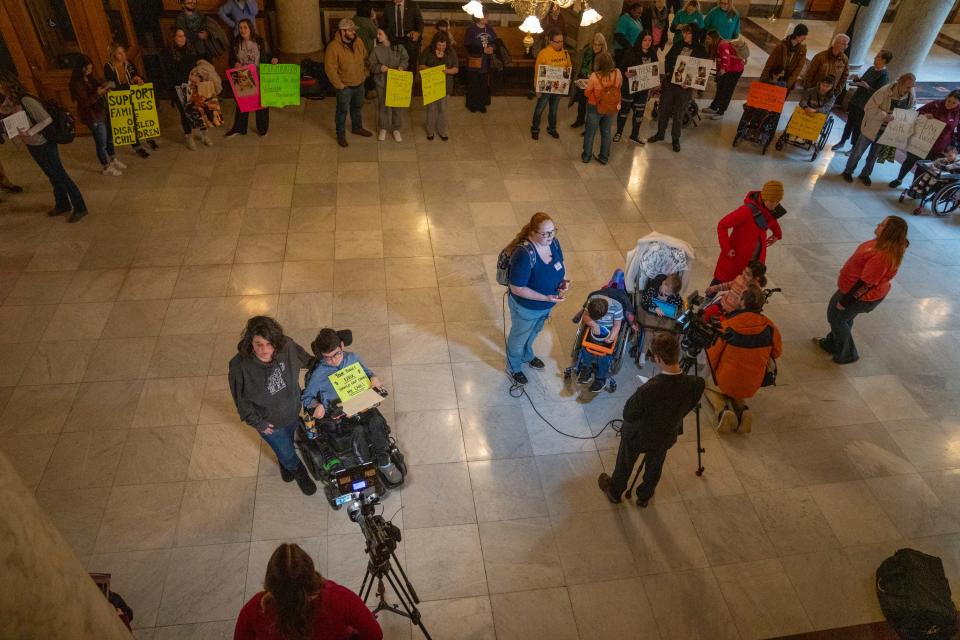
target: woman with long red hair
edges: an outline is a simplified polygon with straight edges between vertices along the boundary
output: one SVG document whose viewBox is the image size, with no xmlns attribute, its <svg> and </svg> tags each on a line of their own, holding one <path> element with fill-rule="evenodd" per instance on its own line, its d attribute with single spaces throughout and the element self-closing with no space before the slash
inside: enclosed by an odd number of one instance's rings
<svg viewBox="0 0 960 640">
<path fill-rule="evenodd" d="M 897 216 L 889 216 L 878 224 L 875 230 L 875 238 L 861 244 L 843 266 L 838 277 L 838 289 L 828 304 L 827 317 L 831 330 L 825 338 L 815 340 L 821 349 L 831 354 L 835 363 L 844 364 L 856 362 L 859 358 L 852 335 L 853 321 L 858 314 L 870 312 L 880 304 L 891 288 L 891 281 L 895 277 L 909 243 L 907 238 L 908 228 L 906 221 Z"/>
</svg>

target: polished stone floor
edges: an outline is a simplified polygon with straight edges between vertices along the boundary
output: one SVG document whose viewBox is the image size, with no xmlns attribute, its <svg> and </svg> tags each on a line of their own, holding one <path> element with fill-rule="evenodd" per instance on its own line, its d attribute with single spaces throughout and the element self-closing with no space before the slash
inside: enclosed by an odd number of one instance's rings
<svg viewBox="0 0 960 640">
<path fill-rule="evenodd" d="M 226 366 L 248 315 L 271 313 L 304 345 L 322 325 L 353 328 L 358 351 L 393 391 L 384 409 L 411 466 L 408 484 L 385 501 L 383 513 L 404 529 L 399 556 L 419 592 L 426 625 L 438 639 L 757 638 L 880 620 L 872 576 L 881 559 L 907 545 L 941 556 L 960 594 L 960 242 L 956 220 L 913 216 L 885 184 L 895 167 L 878 166 L 873 189 L 839 180 L 842 161 L 829 151 L 812 163 L 798 150 L 761 154 L 751 145 L 729 148 L 740 109 L 684 133 L 682 154 L 661 145 L 616 144 L 609 166 L 579 162 L 580 137 L 566 126 L 573 114 L 563 111 L 560 141 L 528 139 L 530 101 L 497 98 L 486 116 L 467 114 L 458 98 L 453 100 L 451 142 L 425 141 L 420 107 L 401 144 L 354 137 L 340 150 L 332 137 L 332 100 L 274 112 L 269 137 L 246 136 L 190 152 L 181 145 L 167 108 L 162 148 L 147 161 L 122 152 L 129 169 L 121 179 L 100 176 L 89 138 L 66 147 L 67 165 L 84 190 L 92 213 L 78 225 L 46 217 L 49 189 L 24 150 L 5 144 L 0 155 L 11 176 L 28 188 L 0 205 L 0 445 L 89 570 L 112 572 L 115 587 L 134 608 L 138 639 L 227 638 L 242 602 L 260 588 L 266 560 L 278 541 L 295 540 L 309 550 L 326 576 L 356 589 L 364 569 L 362 534 L 343 514 L 281 482 L 275 461 L 252 430 L 238 422 L 226 384 Z M 608 430 L 595 441 L 566 439 L 542 424 L 525 400 L 509 397 L 503 370 L 501 294 L 491 271 L 496 253 L 534 211 L 549 211 L 557 220 L 574 288 L 573 300 L 557 308 L 537 346 L 548 367 L 531 375 L 530 394 L 540 411 L 569 433 L 589 436 L 617 414 L 637 383 L 632 365 L 621 371 L 619 392 L 580 399 L 560 379 L 571 341 L 575 301 L 605 281 L 637 238 L 653 230 L 686 239 L 698 250 L 692 283 L 703 289 L 718 253 L 715 222 L 771 177 L 786 182 L 784 240 L 769 251 L 771 283 L 784 289 L 767 308 L 786 340 L 779 385 L 756 396 L 754 433 L 717 437 L 709 423 L 703 427 L 705 475 L 696 477 L 692 417 L 649 509 L 609 505 L 596 488 L 596 474 L 611 469 L 618 440 Z M 809 340 L 825 330 L 824 307 L 840 263 L 891 212 L 908 217 L 912 244 L 888 301 L 856 323 L 861 362 L 835 367 Z M 382 619 L 390 638 L 420 637 L 390 615 Z"/>
</svg>

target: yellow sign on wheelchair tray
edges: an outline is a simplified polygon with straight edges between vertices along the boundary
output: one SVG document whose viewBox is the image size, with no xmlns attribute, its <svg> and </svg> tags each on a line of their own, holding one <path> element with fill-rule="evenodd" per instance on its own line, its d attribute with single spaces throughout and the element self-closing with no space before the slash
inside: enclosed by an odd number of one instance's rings
<svg viewBox="0 0 960 640">
<path fill-rule="evenodd" d="M 370 381 L 359 362 L 339 370 L 328 376 L 328 378 L 342 402 L 346 402 L 351 399 L 359 395 L 371 387 Z"/>
<path fill-rule="evenodd" d="M 815 141 L 818 139 L 827 119 L 827 114 L 819 113 L 808 114 L 803 108 L 797 107 L 793 113 L 786 129 L 786 133 L 802 140 L 811 141 Z"/>
</svg>

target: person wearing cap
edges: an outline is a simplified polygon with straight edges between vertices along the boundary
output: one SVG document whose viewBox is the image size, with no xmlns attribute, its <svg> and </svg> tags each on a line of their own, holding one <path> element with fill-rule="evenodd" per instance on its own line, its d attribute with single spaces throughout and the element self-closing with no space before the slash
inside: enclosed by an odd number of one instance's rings
<svg viewBox="0 0 960 640">
<path fill-rule="evenodd" d="M 734 280 L 754 259 L 765 265 L 767 247 L 782 239 L 782 231 L 777 220 L 787 213 L 780 204 L 784 196 L 784 187 L 781 181 L 771 180 L 765 183 L 760 191 L 751 191 L 744 197 L 744 204 L 725 216 L 718 222 L 717 229 L 721 252 L 716 265 L 712 285 Z"/>
<path fill-rule="evenodd" d="M 336 98 L 335 124 L 338 144 L 342 147 L 348 146 L 345 134 L 346 117 L 349 110 L 351 122 L 351 133 L 365 137 L 374 135 L 363 128 L 362 117 L 362 110 L 364 99 L 364 83 L 367 76 L 367 59 L 368 53 L 362 41 L 357 38 L 357 27 L 351 19 L 345 18 L 340 20 L 337 34 L 327 46 L 324 55 L 324 68 L 330 82 L 337 91 Z"/>
<path fill-rule="evenodd" d="M 873 94 L 866 104 L 863 121 L 861 125 L 861 135 L 854 146 L 841 175 L 846 182 L 852 182 L 853 178 L 852 174 L 864 153 L 867 152 L 867 158 L 858 179 L 866 186 L 871 186 L 871 174 L 881 147 L 877 142 L 889 123 L 894 119 L 894 109 L 913 109 L 916 103 L 914 88 L 917 79 L 910 73 L 904 73 L 897 80 L 883 87 Z"/>
<path fill-rule="evenodd" d="M 768 58 L 760 77 L 761 81 L 769 81 L 774 70 L 782 68 L 784 75 L 783 80 L 789 92 L 795 86 L 806 63 L 807 48 L 805 42 L 808 36 L 808 29 L 806 25 L 798 24 L 793 31 L 776 46 Z"/>
<path fill-rule="evenodd" d="M 841 33 L 834 36 L 830 47 L 814 56 L 803 77 L 803 89 L 815 88 L 823 78 L 829 75 L 834 78 L 833 95 L 838 98 L 846 86 L 849 70 L 849 61 L 845 52 L 851 39 L 846 35 Z"/>
<path fill-rule="evenodd" d="M 693 89 L 684 87 L 671 81 L 678 57 L 682 55 L 698 58 L 707 58 L 708 54 L 701 41 L 700 29 L 695 24 L 686 24 L 679 27 L 678 33 L 683 37 L 680 44 L 674 44 L 664 58 L 664 76 L 662 76 L 657 132 L 647 139 L 648 143 L 663 141 L 668 122 L 673 118 L 671 133 L 673 150 L 679 153 L 683 117 L 692 99 Z"/>
</svg>

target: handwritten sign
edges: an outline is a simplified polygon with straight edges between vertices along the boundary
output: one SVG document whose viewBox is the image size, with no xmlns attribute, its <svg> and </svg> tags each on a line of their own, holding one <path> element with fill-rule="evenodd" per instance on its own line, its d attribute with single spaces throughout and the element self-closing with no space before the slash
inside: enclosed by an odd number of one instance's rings
<svg viewBox="0 0 960 640">
<path fill-rule="evenodd" d="M 147 83 L 140 85 L 132 85 L 129 90 L 131 100 L 135 114 L 135 120 L 137 136 L 141 140 L 145 139 L 156 138 L 160 136 L 160 128 L 154 89 L 152 83 Z"/>
<path fill-rule="evenodd" d="M 358 362 L 339 370 L 328 376 L 328 379 L 334 388 L 343 403 L 358 395 L 371 387 L 370 381 L 359 362 Z"/>
<path fill-rule="evenodd" d="M 389 107 L 406 108 L 410 106 L 412 92 L 413 76 L 413 72 L 388 69 L 387 76 L 385 106 Z"/>
<path fill-rule="evenodd" d="M 919 113 L 911 109 L 899 109 L 894 109 L 893 115 L 894 119 L 887 125 L 877 141 L 878 143 L 904 150 L 921 158 L 926 158 L 935 142 L 939 137 L 946 123 L 932 118 L 919 117 Z"/>
<path fill-rule="evenodd" d="M 659 65 L 656 61 L 651 63 L 629 67 L 626 70 L 626 79 L 628 83 L 630 93 L 634 93 L 646 90 L 660 86 L 660 76 Z"/>
<path fill-rule="evenodd" d="M 241 67 L 228 69 L 226 75 L 236 100 L 237 106 L 240 112 L 256 111 L 262 108 L 260 97 L 260 85 L 256 67 L 252 64 Z"/>
<path fill-rule="evenodd" d="M 933 146 L 939 138 L 943 130 L 947 126 L 945 122 L 932 118 L 918 118 L 914 127 L 914 132 L 905 151 L 921 158 L 926 158 Z"/>
<path fill-rule="evenodd" d="M 108 92 L 107 97 L 109 116 L 114 144 L 117 146 L 133 144 L 137 142 L 134 109 L 130 90 Z"/>
<path fill-rule="evenodd" d="M 420 70 L 423 101 L 424 106 L 446 97 L 447 78 L 444 64 Z"/>
<path fill-rule="evenodd" d="M 786 87 L 780 87 L 776 85 L 759 81 L 755 81 L 750 84 L 746 101 L 746 106 L 778 113 L 782 112 L 788 91 Z"/>
<path fill-rule="evenodd" d="M 260 64 L 260 94 L 261 104 L 266 107 L 298 106 L 300 102 L 300 66 L 296 64 Z"/>
<path fill-rule="evenodd" d="M 786 129 L 786 133 L 802 140 L 817 140 L 828 116 L 824 113 L 817 113 L 809 114 L 798 106 L 793 113 Z"/>
</svg>

